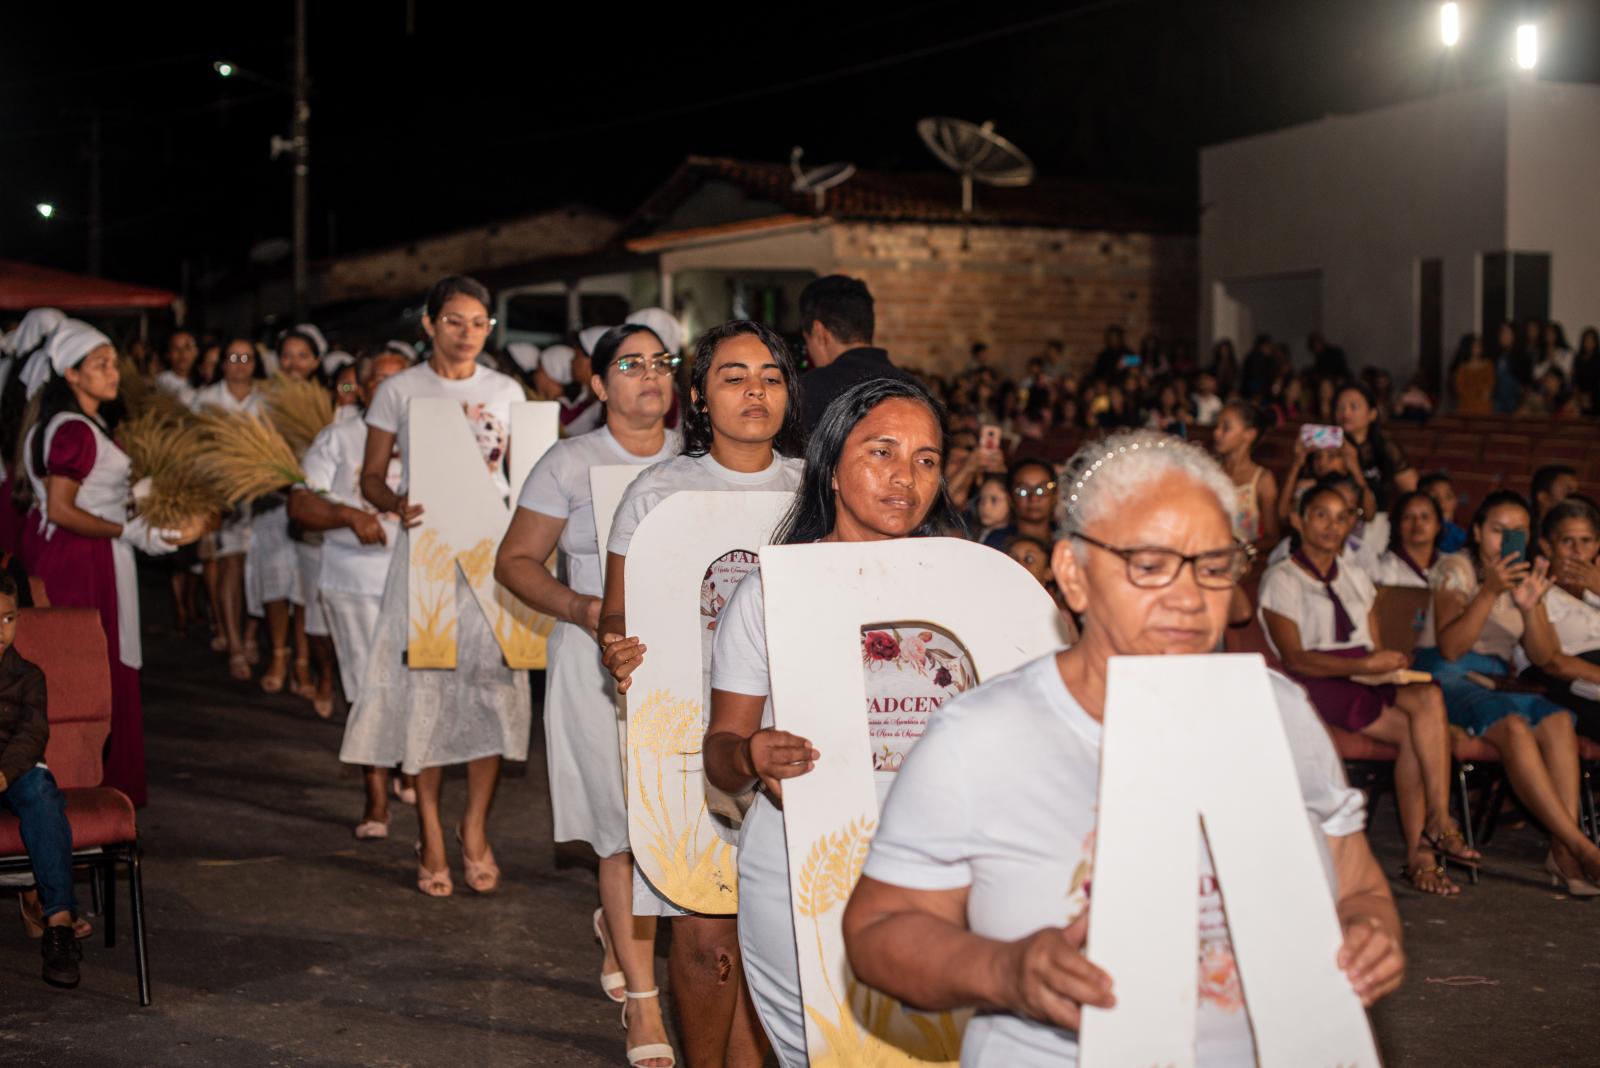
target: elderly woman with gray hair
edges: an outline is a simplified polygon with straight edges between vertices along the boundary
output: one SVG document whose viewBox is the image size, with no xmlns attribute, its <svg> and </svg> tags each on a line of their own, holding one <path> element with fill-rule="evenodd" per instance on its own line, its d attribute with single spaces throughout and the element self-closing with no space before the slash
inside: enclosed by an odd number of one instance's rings
<svg viewBox="0 0 1600 1068">
<path fill-rule="evenodd" d="M 921 1009 L 979 1008 L 965 1033 L 962 1064 L 1018 1068 L 1075 1063 L 1081 1006 L 1114 1006 L 1114 979 L 1084 956 L 1108 661 L 1111 656 L 1209 653 L 1217 646 L 1236 582 L 1248 567 L 1248 554 L 1231 526 L 1235 487 L 1213 460 L 1197 447 L 1148 432 L 1128 432 L 1087 447 L 1097 468 L 1069 492 L 1077 494 L 1051 558 L 1055 579 L 1082 623 L 1081 641 L 967 692 L 940 710 L 900 771 L 843 925 L 850 961 L 859 979 Z M 1293 756 L 1307 816 L 1320 830 L 1318 841 L 1345 936 L 1337 961 L 1366 1005 L 1397 988 L 1404 969 L 1399 921 L 1386 883 L 1365 841 L 1363 797 L 1350 788 L 1321 721 L 1298 686 L 1274 673 L 1271 685 Z M 1254 1045 L 1217 885 L 1206 853 L 1199 889 L 1197 1064 L 1254 1065 Z"/>
</svg>

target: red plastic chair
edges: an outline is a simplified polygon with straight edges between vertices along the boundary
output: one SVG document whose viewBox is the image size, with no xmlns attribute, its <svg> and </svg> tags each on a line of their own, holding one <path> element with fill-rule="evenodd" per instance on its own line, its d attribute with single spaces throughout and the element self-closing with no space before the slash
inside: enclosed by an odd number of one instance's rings
<svg viewBox="0 0 1600 1068">
<path fill-rule="evenodd" d="M 127 867 L 140 1006 L 151 1005 L 146 948 L 140 849 L 134 805 L 121 791 L 102 785 L 102 753 L 111 723 L 111 690 L 107 644 L 97 611 L 79 607 L 28 608 L 20 611 L 15 646 L 19 654 L 39 667 L 46 676 L 50 730 L 45 760 L 65 795 L 67 815 L 72 828 L 74 867 L 90 869 L 100 900 L 107 948 L 116 942 L 115 890 L 118 865 Z M 0 874 L 31 871 L 15 816 L 0 813 Z"/>
</svg>

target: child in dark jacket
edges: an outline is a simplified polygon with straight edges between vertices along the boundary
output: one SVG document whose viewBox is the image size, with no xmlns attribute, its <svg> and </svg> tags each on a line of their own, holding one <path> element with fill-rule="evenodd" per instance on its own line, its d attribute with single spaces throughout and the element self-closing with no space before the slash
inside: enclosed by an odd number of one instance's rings
<svg viewBox="0 0 1600 1068">
<path fill-rule="evenodd" d="M 0 572 L 0 807 L 16 815 L 38 888 L 44 925 L 42 947 L 44 980 L 54 986 L 77 987 L 81 954 L 75 933 L 77 907 L 72 872 L 72 839 L 63 795 L 43 761 L 49 733 L 46 686 L 42 670 L 19 655 L 13 646 L 18 621 L 17 588 L 10 575 Z"/>
</svg>

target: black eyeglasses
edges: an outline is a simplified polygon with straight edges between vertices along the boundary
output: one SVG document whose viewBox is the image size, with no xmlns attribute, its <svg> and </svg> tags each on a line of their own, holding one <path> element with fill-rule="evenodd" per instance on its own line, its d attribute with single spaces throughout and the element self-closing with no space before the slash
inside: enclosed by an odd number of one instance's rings
<svg viewBox="0 0 1600 1068">
<path fill-rule="evenodd" d="M 1185 564 L 1192 564 L 1197 584 L 1208 589 L 1230 589 L 1243 577 L 1255 555 L 1253 546 L 1237 543 L 1230 548 L 1189 555 L 1173 550 L 1153 547 L 1117 548 L 1080 532 L 1068 535 L 1124 559 L 1129 583 L 1137 588 L 1150 589 L 1164 588 L 1172 584 Z"/>
<path fill-rule="evenodd" d="M 637 356 L 625 356 L 616 360 L 614 365 L 621 374 L 632 378 L 642 374 L 647 364 L 649 368 L 659 375 L 666 376 L 676 370 L 683 362 L 680 356 L 668 354 L 659 354 L 651 357 Z"/>
<path fill-rule="evenodd" d="M 1030 496 L 1042 497 L 1057 490 L 1057 484 L 1054 480 L 1032 486 L 1024 485 L 1019 485 L 1013 488 L 1012 493 L 1020 499 L 1025 499 Z"/>
</svg>

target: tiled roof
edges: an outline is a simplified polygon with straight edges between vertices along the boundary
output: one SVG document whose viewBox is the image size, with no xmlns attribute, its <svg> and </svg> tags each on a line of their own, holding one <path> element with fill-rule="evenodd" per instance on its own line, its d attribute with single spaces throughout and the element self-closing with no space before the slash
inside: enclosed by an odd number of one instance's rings
<svg viewBox="0 0 1600 1068">
<path fill-rule="evenodd" d="M 1024 226 L 1127 231 L 1194 232 L 1198 211 L 1191 197 L 1165 186 L 1040 177 L 1024 188 L 1000 188 L 975 184 L 974 209 L 969 218 L 961 212 L 961 188 L 958 176 L 950 172 L 900 172 L 860 170 L 845 182 L 825 192 L 823 210 L 817 213 L 813 193 L 793 191 L 793 176 L 787 164 L 690 155 L 668 182 L 641 207 L 623 230 L 629 237 L 649 233 L 695 190 L 708 181 L 723 179 L 741 188 L 750 198 L 772 202 L 788 213 L 803 215 L 823 214 L 842 220 Z"/>
</svg>

